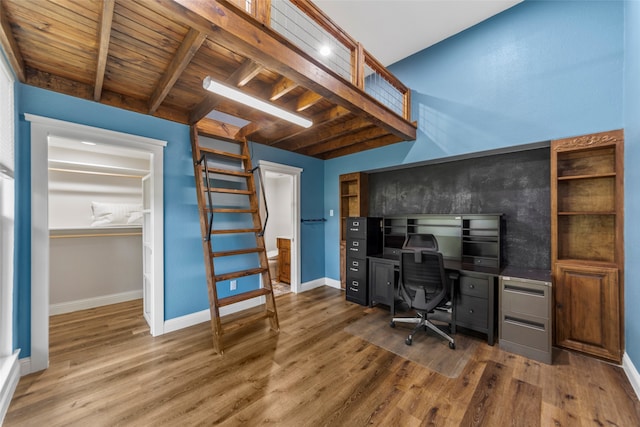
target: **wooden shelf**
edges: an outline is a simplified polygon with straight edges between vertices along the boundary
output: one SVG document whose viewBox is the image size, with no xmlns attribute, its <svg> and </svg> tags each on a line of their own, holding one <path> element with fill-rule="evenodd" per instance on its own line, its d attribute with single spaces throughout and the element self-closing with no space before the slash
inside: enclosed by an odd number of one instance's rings
<svg viewBox="0 0 640 427">
<path fill-rule="evenodd" d="M 555 302 L 555 335 L 556 345 L 579 351 L 619 363 L 622 357 L 623 317 L 621 306 L 623 291 L 622 275 L 623 261 L 623 180 L 623 131 L 619 130 L 552 141 L 551 146 L 551 189 L 552 267 L 555 283 L 554 288 Z"/>
</svg>

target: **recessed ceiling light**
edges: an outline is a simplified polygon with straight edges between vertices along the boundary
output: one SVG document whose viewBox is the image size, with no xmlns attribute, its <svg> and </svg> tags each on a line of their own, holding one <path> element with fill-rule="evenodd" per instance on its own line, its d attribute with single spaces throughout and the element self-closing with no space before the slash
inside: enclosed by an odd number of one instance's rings
<svg viewBox="0 0 640 427">
<path fill-rule="evenodd" d="M 331 53 L 331 49 L 328 45 L 324 45 L 320 47 L 319 51 L 322 56 L 329 56 Z"/>
</svg>

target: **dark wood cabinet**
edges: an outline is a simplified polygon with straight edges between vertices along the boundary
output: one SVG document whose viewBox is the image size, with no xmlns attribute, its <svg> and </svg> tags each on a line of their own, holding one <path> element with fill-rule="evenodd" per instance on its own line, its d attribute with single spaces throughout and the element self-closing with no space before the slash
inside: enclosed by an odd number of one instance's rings
<svg viewBox="0 0 640 427">
<path fill-rule="evenodd" d="M 278 281 L 290 284 L 290 239 L 281 238 L 277 238 L 278 258 Z"/>
<path fill-rule="evenodd" d="M 555 271 L 556 284 L 556 339 L 557 345 L 588 353 L 600 357 L 617 361 L 620 357 L 620 314 L 621 310 L 619 294 L 618 269 L 598 266 L 557 263 Z"/>
<path fill-rule="evenodd" d="M 621 363 L 623 351 L 623 311 L 621 302 L 623 297 L 623 145 L 624 139 L 622 130 L 612 131 L 552 141 L 551 148 L 552 269 L 554 274 L 555 316 L 555 341 L 557 345 Z"/>
<path fill-rule="evenodd" d="M 398 278 L 398 270 L 396 266 L 397 263 L 392 260 L 381 258 L 369 257 L 369 281 L 370 305 L 383 304 L 389 306 L 393 317 L 395 311 L 394 302 L 395 288 Z"/>
<path fill-rule="evenodd" d="M 458 285 L 458 289 L 455 296 L 455 324 L 472 330 L 487 334 L 487 340 L 489 345 L 493 345 L 495 341 L 496 317 L 496 292 L 495 294 L 497 276 L 472 273 L 461 270 Z"/>
</svg>

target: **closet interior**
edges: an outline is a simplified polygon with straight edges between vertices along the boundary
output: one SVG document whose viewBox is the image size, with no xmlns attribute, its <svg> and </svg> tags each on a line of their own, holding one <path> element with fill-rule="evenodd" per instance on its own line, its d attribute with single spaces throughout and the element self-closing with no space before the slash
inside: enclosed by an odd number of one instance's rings
<svg viewBox="0 0 640 427">
<path fill-rule="evenodd" d="M 58 314 L 140 298 L 143 294 L 143 178 L 150 173 L 150 154 L 118 147 L 54 137 L 50 137 L 48 154 L 50 258 L 49 268 L 50 280 L 50 315 Z"/>
</svg>

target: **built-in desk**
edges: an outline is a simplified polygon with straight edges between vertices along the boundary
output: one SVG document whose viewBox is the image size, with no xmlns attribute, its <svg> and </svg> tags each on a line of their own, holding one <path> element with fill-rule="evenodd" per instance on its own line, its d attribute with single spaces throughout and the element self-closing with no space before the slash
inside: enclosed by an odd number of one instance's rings
<svg viewBox="0 0 640 427">
<path fill-rule="evenodd" d="M 496 301 L 498 281 L 498 273 L 491 269 L 479 266 L 473 269 L 465 268 L 459 259 L 450 259 L 444 258 L 444 267 L 456 276 L 453 299 L 454 306 L 452 311 L 454 316 L 453 322 L 456 327 L 460 326 L 472 330 L 487 334 L 488 345 L 493 345 L 495 341 L 496 322 L 498 313 Z M 395 301 L 399 272 L 399 257 L 395 254 L 382 254 L 368 257 L 369 269 L 369 279 L 370 305 L 383 304 L 389 306 L 392 318 L 395 314 Z"/>
</svg>

